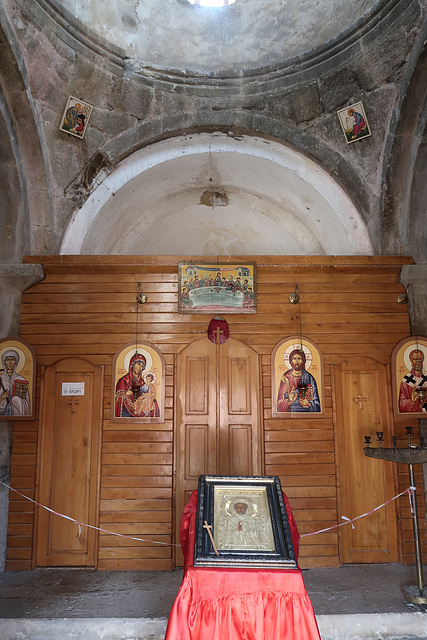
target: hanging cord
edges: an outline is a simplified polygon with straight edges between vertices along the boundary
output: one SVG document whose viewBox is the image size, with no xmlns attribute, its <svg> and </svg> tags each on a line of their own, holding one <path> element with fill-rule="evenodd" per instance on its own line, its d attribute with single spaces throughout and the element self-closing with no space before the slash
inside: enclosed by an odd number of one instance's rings
<svg viewBox="0 0 427 640">
<path fill-rule="evenodd" d="M 299 319 L 299 323 L 300 343 L 301 351 L 303 351 L 302 332 L 302 326 L 301 307 L 301 303 L 300 288 L 298 284 L 296 286 L 296 291 L 298 298 L 298 303 Z"/>
<path fill-rule="evenodd" d="M 409 304 L 410 317 L 411 319 L 411 312 L 415 317 L 416 315 L 414 301 L 414 290 L 413 285 L 409 282 L 407 289 L 408 300 Z M 415 328 L 416 332 L 415 335 L 416 345 L 416 349 L 419 350 L 418 333 L 418 322 L 413 323 L 410 319 L 411 332 L 413 336 L 413 324 L 415 324 Z"/>
<path fill-rule="evenodd" d="M 136 314 L 136 331 L 135 350 L 135 354 L 138 353 L 138 338 L 139 318 L 139 304 L 140 304 L 139 300 L 141 292 L 140 287 L 140 282 L 138 282 L 137 285 L 137 294 L 136 299 L 137 303 Z"/>
<path fill-rule="evenodd" d="M 138 350 L 138 341 L 139 319 L 139 305 L 143 304 L 147 302 L 147 295 L 141 293 L 141 285 L 139 281 L 137 284 L 137 294 L 136 298 L 137 304 L 136 330 L 136 345 L 135 343 L 136 350 L 136 354 Z"/>
</svg>

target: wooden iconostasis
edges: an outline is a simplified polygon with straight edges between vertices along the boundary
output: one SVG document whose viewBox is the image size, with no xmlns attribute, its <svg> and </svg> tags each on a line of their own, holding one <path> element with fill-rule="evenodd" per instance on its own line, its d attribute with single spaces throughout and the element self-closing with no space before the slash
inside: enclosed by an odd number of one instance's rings
<svg viewBox="0 0 427 640">
<path fill-rule="evenodd" d="M 11 491 L 8 533 L 7 570 L 19 570 L 53 566 L 76 566 L 115 570 L 161 570 L 180 565 L 178 529 L 182 510 L 201 473 L 279 476 L 290 501 L 301 536 L 300 566 L 305 567 L 330 567 L 345 563 L 415 562 L 411 513 L 406 495 L 357 523 L 313 535 L 307 535 L 342 523 L 341 516 L 356 518 L 408 488 L 407 466 L 365 458 L 363 437 L 382 430 L 389 447 L 394 434 L 400 447 L 406 444 L 405 426 L 417 426 L 416 418 L 393 418 L 391 391 L 391 354 L 396 343 L 410 335 L 407 305 L 398 304 L 400 267 L 413 261 L 404 257 L 361 257 L 259 256 L 203 258 L 176 256 L 34 256 L 25 261 L 42 264 L 47 277 L 22 295 L 21 336 L 34 348 L 37 359 L 36 420 L 15 422 L 10 483 L 15 489 L 56 511 L 103 530 L 85 528 L 45 511 Z M 178 313 L 178 262 L 191 260 L 203 262 L 256 262 L 257 291 L 256 314 L 222 313 L 229 327 L 230 340 L 218 346 L 207 339 L 208 325 L 215 313 Z M 165 371 L 164 421 L 119 423 L 111 420 L 113 357 L 119 348 L 135 339 L 136 329 L 141 340 L 151 343 L 163 354 Z M 301 334 L 316 344 L 323 358 L 323 405 L 320 415 L 308 418 L 301 413 L 272 418 L 271 353 L 282 339 Z M 59 393 L 60 384 L 85 380 L 85 396 L 74 402 Z M 424 501 L 418 498 L 422 547 L 427 555 L 427 537 Z M 149 301 L 140 306 L 137 329 L 136 296 L 138 282 Z M 299 285 L 301 305 L 289 304 L 289 296 Z M 421 469 L 416 467 L 419 496 L 423 496 Z"/>
</svg>

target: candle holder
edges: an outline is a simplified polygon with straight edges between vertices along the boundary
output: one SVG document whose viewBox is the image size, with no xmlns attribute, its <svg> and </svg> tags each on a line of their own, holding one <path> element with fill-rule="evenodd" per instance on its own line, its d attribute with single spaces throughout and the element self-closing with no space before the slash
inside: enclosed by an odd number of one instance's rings
<svg viewBox="0 0 427 640">
<path fill-rule="evenodd" d="M 380 446 L 375 448 L 369 446 L 370 436 L 365 436 L 365 441 L 364 454 L 368 457 L 408 464 L 410 488 L 415 488 L 415 484 L 414 463 L 427 463 L 427 448 L 420 448 L 412 443 L 412 427 L 406 427 L 406 431 L 408 435 L 408 447 L 402 448 L 397 448 L 395 436 L 393 436 L 393 448 L 383 448 L 382 444 L 383 440 L 383 432 L 376 432 Z M 409 496 L 410 498 L 413 523 L 417 577 L 417 585 L 411 585 L 404 588 L 405 598 L 410 602 L 416 604 L 427 604 L 427 589 L 424 588 L 421 550 L 417 504 L 416 490 L 412 489 Z"/>
</svg>

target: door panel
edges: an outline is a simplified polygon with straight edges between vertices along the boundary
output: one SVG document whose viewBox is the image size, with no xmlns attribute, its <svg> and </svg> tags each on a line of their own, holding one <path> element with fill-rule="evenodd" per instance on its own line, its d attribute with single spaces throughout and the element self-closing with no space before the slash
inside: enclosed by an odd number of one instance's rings
<svg viewBox="0 0 427 640">
<path fill-rule="evenodd" d="M 185 424 L 185 479 L 196 481 L 208 464 L 208 440 L 209 436 L 207 426 L 205 425 L 191 425 Z"/>
<path fill-rule="evenodd" d="M 251 386 L 250 375 L 250 362 L 249 358 L 236 358 L 227 354 L 228 392 L 228 414 L 251 414 L 250 390 Z"/>
<path fill-rule="evenodd" d="M 216 472 L 221 475 L 257 475 L 261 473 L 261 457 L 259 427 L 259 388 L 258 356 L 254 351 L 242 343 L 230 339 L 219 347 L 220 404 L 219 409 L 219 436 L 220 464 Z M 238 441 L 244 448 L 236 450 Z"/>
<path fill-rule="evenodd" d="M 39 442 L 38 501 L 58 513 L 64 514 L 80 522 L 96 525 L 98 509 L 97 500 L 100 421 L 102 381 L 102 369 L 85 360 L 71 358 L 62 360 L 46 370 L 44 377 Z M 81 527 L 41 508 L 37 514 L 35 566 L 95 566 L 97 536 L 95 531 L 87 527 Z M 63 384 L 71 384 L 84 385 L 84 395 L 63 395 Z"/>
<path fill-rule="evenodd" d="M 228 435 L 230 460 L 229 463 L 229 471 L 230 475 L 250 475 L 247 470 L 252 468 L 252 439 L 252 425 L 240 425 L 234 424 L 229 426 L 229 437 Z"/>
<path fill-rule="evenodd" d="M 205 474 L 222 475 L 261 475 L 261 461 L 258 406 L 259 388 L 258 356 L 250 347 L 231 339 L 222 344 L 214 345 L 208 338 L 192 343 L 178 355 L 177 378 L 178 391 L 176 452 L 177 466 L 176 503 L 176 518 L 177 540 L 182 512 L 192 490 L 196 489 L 199 475 Z M 177 555 L 177 564 L 183 564 L 180 551 Z"/>
<path fill-rule="evenodd" d="M 207 415 L 209 410 L 209 397 L 208 386 L 210 381 L 209 374 L 209 357 L 192 357 L 188 356 L 186 360 L 186 379 L 191 383 L 186 388 L 186 405 L 185 412 L 188 414 Z"/>
<path fill-rule="evenodd" d="M 367 513 L 395 495 L 394 469 L 391 463 L 366 457 L 363 452 L 365 435 L 371 435 L 374 443 L 377 431 L 383 431 L 385 441 L 391 441 L 391 421 L 389 410 L 386 369 L 383 365 L 370 358 L 357 358 L 346 359 L 336 369 L 334 377 L 336 392 L 336 426 L 339 479 L 338 495 L 340 514 L 352 518 Z M 350 525 L 340 528 L 340 560 L 344 563 L 366 563 L 397 562 L 397 531 L 395 505 L 393 503 L 356 521 L 354 530 Z"/>
</svg>

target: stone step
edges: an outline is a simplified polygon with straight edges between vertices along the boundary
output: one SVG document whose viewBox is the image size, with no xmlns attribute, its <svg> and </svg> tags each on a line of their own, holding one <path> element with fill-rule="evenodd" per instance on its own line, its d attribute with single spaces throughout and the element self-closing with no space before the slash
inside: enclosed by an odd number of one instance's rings
<svg viewBox="0 0 427 640">
<path fill-rule="evenodd" d="M 164 640 L 167 622 L 167 618 L 76 618 L 4 618 L 0 620 L 0 640 Z M 414 611 L 405 613 L 358 614 L 336 615 L 316 615 L 322 640 L 427 640 L 427 612 Z"/>
</svg>

